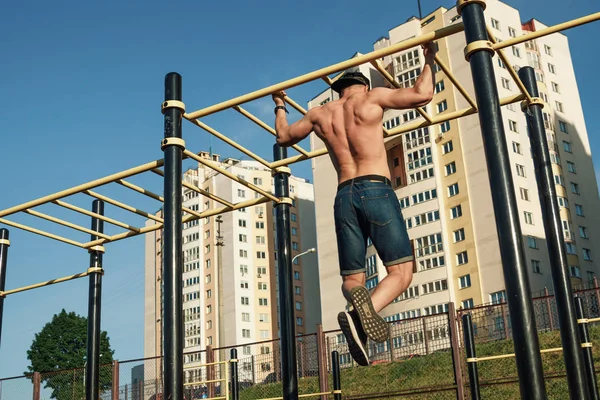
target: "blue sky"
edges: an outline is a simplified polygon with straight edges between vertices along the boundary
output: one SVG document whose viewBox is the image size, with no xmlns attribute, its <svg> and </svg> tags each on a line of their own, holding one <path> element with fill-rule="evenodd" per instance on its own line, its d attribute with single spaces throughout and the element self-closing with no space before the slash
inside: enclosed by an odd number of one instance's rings
<svg viewBox="0 0 600 400">
<path fill-rule="evenodd" d="M 382 0 L 371 10 L 362 1 L 294 2 L 265 0 L 258 2 L 168 2 L 130 0 L 121 2 L 27 1 L 6 3 L 0 14 L 0 41 L 3 59 L 0 63 L 0 101 L 2 182 L 0 188 L 1 209 L 162 157 L 159 143 L 163 133 L 160 104 L 163 99 L 163 78 L 168 71 L 182 73 L 184 99 L 188 112 L 346 59 L 356 52 L 370 52 L 376 39 L 417 12 L 417 2 Z M 143 357 L 143 239 L 139 237 L 107 245 L 103 294 L 102 328 L 108 332 L 119 360 Z M 12 296 L 6 298 L 0 354 L 0 377 L 19 375 L 27 368 L 26 352 L 36 332 L 63 308 L 87 315 L 87 278 Z M 85 251 L 12 228 L 7 289 L 84 271 L 90 258 Z M 600 34 L 600 22 L 566 32 L 569 38 L 597 171 L 600 165 L 600 116 L 594 108 L 599 85 L 594 79 L 599 57 L 590 44 L 591 36 Z M 507 1 L 521 11 L 522 19 L 536 18 L 549 25 L 598 11 L 597 0 L 578 1 L 572 8 L 557 0 Z M 232 111 L 209 118 L 206 122 L 271 160 L 273 138 Z M 113 185 L 96 190 L 150 212 L 160 208 L 157 202 Z M 189 149 L 196 151 L 209 148 L 208 134 L 185 122 L 184 133 Z M 325 86 L 319 81 L 289 91 L 290 96 L 302 105 Z M 12 220 L 35 223 L 38 227 L 85 242 L 88 238 L 26 216 L 14 216 Z M 269 100 L 251 103 L 246 108 L 272 124 L 272 105 Z M 88 227 L 88 219 L 48 205 L 39 209 Z M 107 205 L 107 214 L 141 227 L 144 219 Z M 130 180 L 162 194 L 162 181 L 151 175 Z M 239 152 L 213 138 L 213 150 L 225 157 L 242 157 Z M 421 1 L 424 14 L 440 6 L 452 7 L 455 1 Z M 292 173 L 312 179 L 309 161 L 294 166 Z M 69 201 L 84 208 L 91 208 L 91 198 L 81 194 Z M 120 231 L 107 225 L 108 234 Z"/>
</svg>

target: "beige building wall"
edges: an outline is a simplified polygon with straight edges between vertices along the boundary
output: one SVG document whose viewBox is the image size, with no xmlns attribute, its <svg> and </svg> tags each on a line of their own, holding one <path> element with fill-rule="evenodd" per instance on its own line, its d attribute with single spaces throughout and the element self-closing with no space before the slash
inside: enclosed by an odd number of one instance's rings
<svg viewBox="0 0 600 400">
<path fill-rule="evenodd" d="M 411 132 L 386 141 L 393 184 L 407 221 L 409 235 L 415 242 L 417 269 L 411 286 L 420 288 L 418 296 L 408 293 L 382 312 L 390 320 L 438 311 L 436 306 L 453 300 L 458 308 L 501 301 L 505 287 L 490 187 L 490 176 L 487 168 L 478 116 L 474 115 L 428 128 L 428 134 Z M 567 40 L 564 35 L 558 34 L 504 50 L 511 63 L 506 66 L 494 55 L 495 72 L 500 98 L 516 94 L 518 90 L 507 69 L 533 64 L 530 54 L 536 47 L 539 55 L 540 88 L 547 103 L 549 144 L 556 157 L 553 169 L 557 176 L 557 193 L 567 201 L 560 201 L 568 249 L 575 253 L 568 256 L 573 283 L 579 284 L 592 278 L 597 272 L 594 263 L 598 245 L 590 217 L 598 219 L 598 190 Z M 541 210 L 525 117 L 518 104 L 501 107 L 520 219 L 523 246 L 532 293 L 538 293 L 546 287 L 553 289 Z M 323 321 L 325 329 L 337 328 L 336 315 L 346 305 L 339 289 L 340 281 L 332 206 L 338 179 L 327 155 L 313 160 L 313 168 L 320 271 Z M 441 7 L 422 19 L 412 18 L 391 30 L 374 44 L 374 50 L 462 21 L 455 8 L 447 9 Z M 496 38 L 502 40 L 545 26 L 537 21 L 523 23 L 517 10 L 499 1 L 486 1 L 486 20 Z M 439 56 L 475 100 L 470 64 L 464 58 L 465 39 L 462 33 L 438 40 Z M 441 70 L 436 71 L 436 94 L 426 109 L 432 116 L 470 107 Z M 423 60 L 420 48 L 414 48 L 384 58 L 382 62 L 398 81 L 412 87 L 416 75 L 406 76 L 408 70 L 419 65 L 409 53 L 417 51 L 421 67 Z M 383 122 L 388 129 L 407 122 L 406 111 L 386 111 Z M 430 148 L 432 163 L 414 169 L 414 151 Z M 331 90 L 325 90 L 308 103 L 311 108 L 336 98 Z M 443 240 L 434 252 L 418 239 L 440 233 Z M 434 167 L 434 177 L 415 182 L 411 177 L 413 172 Z M 439 219 L 416 227 L 415 217 L 439 211 Z M 445 279 L 448 289 L 424 294 L 423 290 Z M 437 196 L 414 203 L 413 196 L 435 189 Z M 376 81 L 377 72 L 367 65 L 358 68 Z M 445 260 L 438 268 L 426 268 L 431 257 Z M 322 142 L 312 134 L 311 150 L 324 147 Z M 386 274 L 377 259 L 379 280 Z M 369 247 L 366 260 L 376 252 Z M 403 165 L 394 164 L 394 159 L 403 159 Z M 552 55 L 545 53 L 546 47 L 550 47 Z"/>
</svg>

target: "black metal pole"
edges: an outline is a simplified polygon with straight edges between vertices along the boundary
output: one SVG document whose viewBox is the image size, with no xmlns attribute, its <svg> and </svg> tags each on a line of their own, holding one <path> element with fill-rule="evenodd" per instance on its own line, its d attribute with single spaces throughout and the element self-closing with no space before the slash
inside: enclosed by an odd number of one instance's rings
<svg viewBox="0 0 600 400">
<path fill-rule="evenodd" d="M 341 385 L 341 372 L 340 368 L 339 355 L 338 351 L 332 351 L 332 372 L 333 382 L 334 400 L 342 400 Z"/>
<path fill-rule="evenodd" d="M 477 362 L 475 361 L 476 357 L 476 352 L 471 314 L 464 314 L 462 318 L 463 328 L 463 332 L 465 343 L 465 348 L 467 359 L 467 364 L 471 394 L 471 400 L 480 400 L 481 396 L 480 394 L 478 370 Z"/>
<path fill-rule="evenodd" d="M 281 349 L 281 362 L 283 393 L 283 400 L 298 400 L 297 363 L 295 333 L 295 320 L 293 288 L 293 275 L 291 239 L 290 204 L 285 202 L 275 204 L 276 214 L 276 245 L 279 282 L 279 306 Z M 277 172 L 274 176 L 275 194 L 280 199 L 289 199 L 289 188 L 288 179 L 290 174 L 289 170 Z M 275 162 L 287 157 L 287 149 L 276 144 L 273 149 Z"/>
<path fill-rule="evenodd" d="M 100 353 L 101 317 L 101 303 L 103 254 L 104 250 L 103 246 L 95 246 L 89 250 L 90 258 L 89 290 L 88 311 L 87 344 L 87 349 L 85 379 L 86 386 L 85 388 L 87 400 L 99 400 L 99 375 Z M 92 216 L 91 230 L 100 233 L 104 233 L 104 221 Z M 92 212 L 100 215 L 104 215 L 104 203 L 100 200 L 94 200 L 92 206 Z M 98 240 L 99 236 L 92 234 L 91 241 Z"/>
<path fill-rule="evenodd" d="M 232 349 L 230 353 L 231 357 L 230 365 L 231 369 L 231 400 L 239 400 L 239 381 L 238 370 L 237 349 Z"/>
<path fill-rule="evenodd" d="M 183 400 L 183 340 L 182 297 L 182 190 L 182 144 L 179 140 L 182 136 L 182 115 L 183 111 L 180 103 L 182 99 L 182 77 L 176 73 L 168 73 L 165 78 L 165 101 L 163 105 L 164 123 L 164 138 L 162 147 L 165 155 L 164 160 L 164 217 L 163 240 L 164 247 L 163 256 L 164 302 L 163 333 L 164 361 L 164 399 Z M 169 103 L 172 99 L 177 103 Z"/>
<path fill-rule="evenodd" d="M 0 231 L 0 292 L 5 291 L 6 275 L 7 262 L 8 254 L 8 249 L 10 245 L 9 236 L 9 231 L 3 227 Z M 0 343 L 1 345 L 2 328 L 4 297 L 0 295 Z"/>
<path fill-rule="evenodd" d="M 522 398 L 533 400 L 546 398 L 544 379 L 534 311 L 530 293 L 530 288 L 519 217 L 512 178 L 512 168 L 506 141 L 491 52 L 484 48 L 471 52 L 469 59 L 477 101 L 479 118 L 487 164 L 505 283 L 507 298 L 513 330 L 514 348 Z M 474 1 L 465 4 L 460 11 L 463 19 L 467 44 L 488 40 L 482 3 Z"/>
<path fill-rule="evenodd" d="M 540 201 L 554 287 L 564 357 L 567 377 L 571 399 L 586 400 L 588 391 L 581 346 L 576 319 L 571 283 L 568 274 L 568 265 L 557 196 L 543 117 L 541 104 L 529 104 L 524 110 L 526 116 Z M 534 68 L 527 66 L 520 69 L 518 74 L 529 94 L 536 99 L 539 95 Z"/>
<path fill-rule="evenodd" d="M 599 400 L 600 398 L 597 387 L 597 383 L 593 357 L 590 337 L 589 334 L 587 322 L 582 321 L 579 325 L 579 332 L 581 336 L 581 341 L 587 345 L 583 349 L 583 356 L 589 393 L 589 399 L 594 400 Z M 583 304 L 582 300 L 578 295 L 575 299 L 576 316 L 578 320 L 585 320 Z"/>
</svg>

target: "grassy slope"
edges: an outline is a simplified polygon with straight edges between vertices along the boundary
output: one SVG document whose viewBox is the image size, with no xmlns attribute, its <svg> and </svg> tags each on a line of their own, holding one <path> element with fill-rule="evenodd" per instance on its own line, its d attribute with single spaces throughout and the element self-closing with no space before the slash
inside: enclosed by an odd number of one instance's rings
<svg viewBox="0 0 600 400">
<path fill-rule="evenodd" d="M 454 384 L 452 358 L 448 351 L 443 351 L 410 360 L 363 367 L 342 369 L 342 390 L 345 396 L 374 393 L 382 393 L 434 386 Z M 480 382 L 504 378 L 516 378 L 517 373 L 514 358 L 481 362 L 478 366 Z M 282 389 L 281 382 L 271 384 L 259 384 L 241 391 L 240 398 L 244 400 L 280 397 Z M 519 398 L 519 383 L 481 386 L 482 398 L 500 399 Z M 515 352 L 512 340 L 504 340 L 477 345 L 477 356 L 481 357 Z M 565 368 L 561 352 L 543 354 L 542 359 L 545 375 L 564 374 Z M 546 388 L 550 399 L 564 399 L 569 397 L 565 378 L 546 379 Z M 561 347 L 559 331 L 540 333 L 540 349 Z M 299 394 L 319 392 L 318 376 L 299 379 Z M 455 398 L 450 392 L 416 396 L 415 398 L 433 398 L 438 399 Z M 597 344 L 600 339 L 600 327 L 590 328 L 591 340 Z M 465 390 L 468 391 L 467 373 L 462 353 Z M 594 351 L 594 361 L 597 366 L 600 358 L 599 351 Z M 330 389 L 332 382 L 331 375 L 329 381 Z"/>
</svg>

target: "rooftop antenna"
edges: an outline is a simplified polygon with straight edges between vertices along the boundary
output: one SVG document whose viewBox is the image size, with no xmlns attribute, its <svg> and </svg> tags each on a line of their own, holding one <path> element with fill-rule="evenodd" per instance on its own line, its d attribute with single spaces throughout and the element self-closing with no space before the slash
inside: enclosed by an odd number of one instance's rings
<svg viewBox="0 0 600 400">
<path fill-rule="evenodd" d="M 419 19 L 422 19 L 422 15 L 421 6 L 420 0 L 417 0 L 418 4 L 419 15 Z"/>
</svg>

